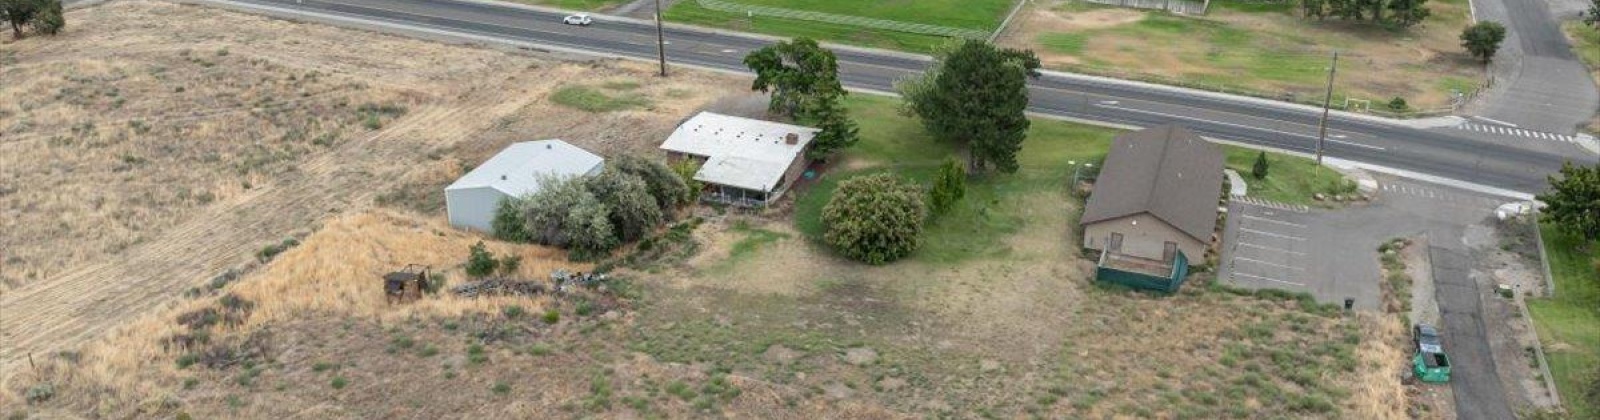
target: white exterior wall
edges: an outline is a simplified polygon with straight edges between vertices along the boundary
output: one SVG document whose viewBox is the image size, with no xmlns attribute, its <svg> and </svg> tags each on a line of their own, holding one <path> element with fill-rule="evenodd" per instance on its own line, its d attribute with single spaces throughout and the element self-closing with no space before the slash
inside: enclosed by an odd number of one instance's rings
<svg viewBox="0 0 1600 420">
<path fill-rule="evenodd" d="M 492 234 L 492 220 L 501 200 L 508 198 L 507 195 L 491 187 L 479 187 L 451 190 L 446 190 L 447 209 L 449 221 L 452 226 L 479 231 Z"/>
</svg>

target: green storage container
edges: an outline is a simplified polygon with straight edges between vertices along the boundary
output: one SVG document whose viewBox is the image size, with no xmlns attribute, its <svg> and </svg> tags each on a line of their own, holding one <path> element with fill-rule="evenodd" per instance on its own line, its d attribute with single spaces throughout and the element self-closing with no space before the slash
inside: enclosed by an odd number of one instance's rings
<svg viewBox="0 0 1600 420">
<path fill-rule="evenodd" d="M 1447 383 L 1450 379 L 1451 369 L 1449 360 L 1446 354 L 1442 352 L 1432 353 L 1417 352 L 1413 359 L 1414 371 L 1417 377 L 1424 382 L 1433 383 Z"/>
</svg>

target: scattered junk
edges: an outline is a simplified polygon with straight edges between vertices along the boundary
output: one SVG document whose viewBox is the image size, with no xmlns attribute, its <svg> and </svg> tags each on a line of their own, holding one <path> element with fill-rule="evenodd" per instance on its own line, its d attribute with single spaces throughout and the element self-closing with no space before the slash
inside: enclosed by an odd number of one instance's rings
<svg viewBox="0 0 1600 420">
<path fill-rule="evenodd" d="M 408 264 L 402 270 L 389 273 L 383 276 L 386 300 L 390 305 L 397 302 L 403 303 L 420 299 L 422 293 L 429 281 L 429 266 L 414 264 Z"/>
<path fill-rule="evenodd" d="M 532 296 L 547 293 L 547 286 L 533 281 L 525 281 L 502 279 L 489 279 L 467 282 L 456 286 L 451 289 L 452 293 L 462 297 L 497 296 Z"/>
<path fill-rule="evenodd" d="M 452 287 L 451 292 L 462 297 L 497 296 L 530 296 L 544 294 L 552 290 L 561 295 L 576 292 L 579 287 L 587 289 L 598 289 L 607 278 L 604 274 L 577 272 L 570 272 L 564 269 L 557 269 L 551 272 L 549 285 L 535 281 L 516 280 L 501 278 L 492 278 L 468 282 Z"/>
</svg>

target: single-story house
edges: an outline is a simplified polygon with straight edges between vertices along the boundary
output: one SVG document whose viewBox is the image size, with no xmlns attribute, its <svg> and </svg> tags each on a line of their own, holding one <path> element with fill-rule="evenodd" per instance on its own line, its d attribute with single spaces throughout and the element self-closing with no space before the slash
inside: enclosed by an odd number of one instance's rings
<svg viewBox="0 0 1600 420">
<path fill-rule="evenodd" d="M 540 190 L 540 181 L 546 177 L 589 176 L 600 173 L 603 168 L 603 158 L 559 139 L 514 143 L 461 177 L 445 189 L 448 216 L 451 226 L 492 233 L 492 220 L 501 201 L 507 198 L 527 196 Z"/>
<path fill-rule="evenodd" d="M 1084 233 L 1083 246 L 1121 257 L 1131 257 L 1169 266 L 1179 259 L 1179 252 L 1191 258 L 1202 258 L 1212 239 L 1218 215 L 1218 202 L 1224 177 L 1224 154 L 1220 147 L 1179 126 L 1165 125 L 1116 136 L 1080 220 Z"/>
<path fill-rule="evenodd" d="M 667 152 L 669 161 L 693 160 L 701 165 L 693 178 L 705 184 L 701 199 L 747 207 L 760 207 L 780 198 L 790 185 L 802 175 L 806 167 L 805 152 L 820 129 L 706 112 L 700 112 L 679 125 L 660 147 Z"/>
</svg>

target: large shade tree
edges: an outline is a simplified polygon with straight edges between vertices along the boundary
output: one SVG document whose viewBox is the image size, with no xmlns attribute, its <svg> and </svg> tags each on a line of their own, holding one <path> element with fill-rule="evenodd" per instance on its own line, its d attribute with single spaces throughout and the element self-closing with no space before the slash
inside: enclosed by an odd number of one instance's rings
<svg viewBox="0 0 1600 420">
<path fill-rule="evenodd" d="M 1028 102 L 1027 79 L 1039 75 L 1040 60 L 1029 50 L 1002 49 L 981 40 L 967 40 L 941 53 L 929 71 L 919 78 L 909 79 L 899 85 L 910 113 L 920 118 L 925 128 L 937 139 L 958 143 L 966 147 L 968 154 L 968 166 L 974 172 L 983 172 L 991 168 L 1000 172 L 1011 173 L 1017 170 L 1016 156 L 1030 126 L 1025 110 Z"/>
<path fill-rule="evenodd" d="M 837 60 L 833 52 L 820 46 L 815 40 L 803 37 L 788 41 L 782 41 L 752 52 L 742 60 L 756 75 L 751 89 L 772 93 L 768 111 L 794 117 L 806 117 L 818 109 L 819 102 L 826 98 L 842 96 L 845 92 L 838 78 Z"/>
<path fill-rule="evenodd" d="M 1559 172 L 1559 176 L 1553 175 L 1549 177 L 1551 187 L 1548 192 L 1536 197 L 1548 206 L 1543 210 L 1543 217 L 1559 229 L 1579 236 L 1588 241 L 1600 239 L 1600 164 L 1592 166 L 1577 166 L 1568 161 Z"/>
<path fill-rule="evenodd" d="M 1506 30 L 1504 26 L 1496 22 L 1488 21 L 1481 21 L 1476 24 L 1465 28 L 1460 36 L 1463 46 L 1470 54 L 1486 63 L 1492 59 L 1506 35 Z"/>
</svg>

